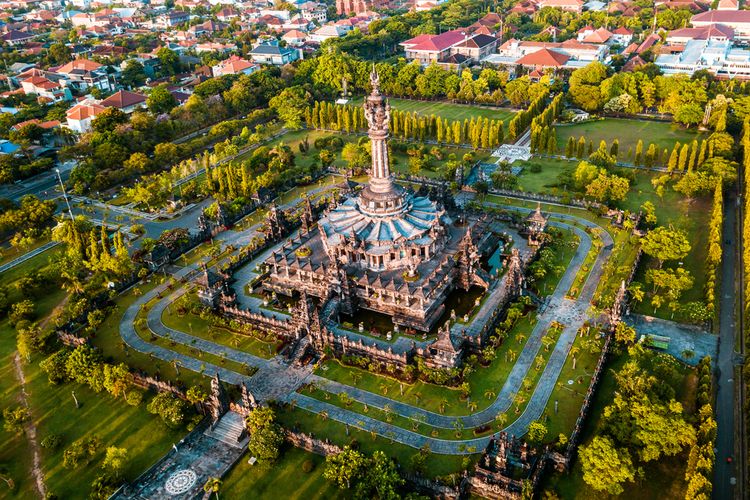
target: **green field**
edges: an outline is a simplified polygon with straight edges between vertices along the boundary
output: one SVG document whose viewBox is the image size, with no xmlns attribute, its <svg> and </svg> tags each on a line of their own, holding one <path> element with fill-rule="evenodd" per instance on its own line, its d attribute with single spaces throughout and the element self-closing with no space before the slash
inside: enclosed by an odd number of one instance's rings
<svg viewBox="0 0 750 500">
<path fill-rule="evenodd" d="M 115 399 L 107 394 L 95 393 L 88 387 L 73 383 L 57 385 L 50 385 L 45 374 L 39 367 L 39 362 L 44 358 L 44 354 L 33 356 L 30 362 L 22 362 L 26 383 L 25 388 L 33 422 L 37 430 L 37 444 L 52 433 L 61 437 L 61 444 L 56 450 L 41 448 L 41 467 L 48 493 L 53 493 L 59 498 L 83 499 L 88 498 L 91 482 L 101 471 L 101 463 L 107 446 L 123 447 L 129 450 L 125 474 L 127 479 L 134 479 L 168 450 L 171 445 L 182 437 L 184 430 L 171 430 L 166 428 L 159 418 L 146 412 L 144 403 L 137 407 L 127 405 L 123 399 Z M 0 482 L 0 498 L 34 498 L 38 496 L 32 477 L 32 450 L 26 434 L 13 435 L 0 428 L 0 475 L 15 482 L 13 490 L 9 491 L 5 482 Z M 5 320 L 0 325 L 0 405 L 3 409 L 19 404 L 21 386 L 15 373 L 13 359 L 16 350 L 15 331 Z M 63 451 L 80 437 L 96 435 L 101 439 L 102 445 L 90 462 L 81 464 L 77 469 L 65 469 L 62 465 Z M 65 297 L 65 293 L 54 285 L 51 291 L 35 301 L 38 321 L 46 319 Z M 32 269 L 45 262 L 38 262 L 23 267 Z M 79 409 L 74 406 L 72 390 L 79 402 Z"/>
<path fill-rule="evenodd" d="M 605 140 L 610 147 L 613 140 L 618 138 L 619 144 L 619 156 L 621 161 L 633 161 L 627 159 L 628 148 L 632 148 L 634 154 L 638 140 L 642 140 L 644 154 L 651 142 L 655 143 L 659 149 L 659 155 L 665 147 L 671 151 L 676 141 L 680 141 L 682 144 L 701 137 L 695 130 L 687 129 L 673 123 L 639 120 L 607 118 L 606 119 L 576 124 L 556 126 L 558 151 L 563 152 L 570 136 L 574 137 L 576 141 L 583 135 L 587 141 L 592 141 L 594 149 L 597 149 L 601 140 Z"/>
<path fill-rule="evenodd" d="M 291 447 L 287 447 L 278 462 L 269 468 L 259 465 L 252 466 L 247 463 L 247 455 L 243 456 L 225 478 L 219 495 L 224 498 L 266 498 L 301 499 L 310 500 L 334 498 L 343 494 L 334 485 L 326 480 L 323 476 L 325 461 L 324 457 Z M 308 461 L 314 466 L 310 472 L 303 472 L 303 464 Z"/>
<path fill-rule="evenodd" d="M 511 109 L 476 105 L 450 103 L 438 101 L 423 101 L 399 98 L 389 98 L 388 99 L 393 108 L 405 112 L 416 112 L 421 115 L 428 116 L 432 114 L 446 118 L 449 120 L 461 120 L 479 117 L 491 120 L 503 120 L 506 124 L 515 115 L 516 111 Z M 351 100 L 350 104 L 357 106 L 363 105 L 363 97 L 358 97 Z"/>
</svg>

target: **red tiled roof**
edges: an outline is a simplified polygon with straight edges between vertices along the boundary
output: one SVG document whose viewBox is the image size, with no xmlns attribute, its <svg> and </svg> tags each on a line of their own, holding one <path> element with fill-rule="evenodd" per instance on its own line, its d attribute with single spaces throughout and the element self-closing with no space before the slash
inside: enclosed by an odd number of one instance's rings
<svg viewBox="0 0 750 500">
<path fill-rule="evenodd" d="M 76 59 L 56 69 L 56 72 L 66 74 L 76 70 L 93 71 L 101 67 L 102 65 L 94 61 L 86 59 Z"/>
<path fill-rule="evenodd" d="M 441 52 L 458 43 L 465 39 L 465 32 L 457 30 L 451 30 L 438 35 L 421 35 L 401 43 L 404 46 L 413 51 Z"/>
<path fill-rule="evenodd" d="M 722 24 L 737 23 L 750 23 L 750 11 L 746 10 L 732 11 L 726 10 L 722 11 L 716 10 L 713 10 L 697 14 L 692 17 L 691 22 L 718 23 Z"/>
<path fill-rule="evenodd" d="M 561 67 L 571 58 L 564 54 L 546 48 L 526 55 L 516 61 L 516 64 L 527 66 L 552 67 Z"/>
<path fill-rule="evenodd" d="M 100 102 L 100 105 L 106 107 L 115 107 L 121 109 L 136 105 L 146 101 L 146 97 L 140 94 L 123 90 L 119 91 Z"/>
</svg>

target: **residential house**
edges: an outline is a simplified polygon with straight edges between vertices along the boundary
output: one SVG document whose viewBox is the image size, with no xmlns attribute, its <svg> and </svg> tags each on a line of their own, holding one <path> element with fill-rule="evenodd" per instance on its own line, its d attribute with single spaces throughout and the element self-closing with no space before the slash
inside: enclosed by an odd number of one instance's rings
<svg viewBox="0 0 750 500">
<path fill-rule="evenodd" d="M 38 75 L 34 75 L 20 81 L 21 86 L 25 94 L 35 94 L 42 101 L 55 103 L 68 100 L 72 100 L 72 95 L 69 88 L 63 86 L 58 82 L 49 80 L 46 76 Z"/>
<path fill-rule="evenodd" d="M 735 10 L 733 11 L 739 10 L 739 0 L 719 0 L 717 5 L 716 10 Z"/>
<path fill-rule="evenodd" d="M 290 30 L 282 36 L 282 40 L 286 42 L 288 46 L 301 46 L 306 42 L 308 38 L 307 34 L 299 30 Z"/>
<path fill-rule="evenodd" d="M 579 14 L 583 11 L 583 7 L 584 3 L 582 0 L 540 0 L 536 3 L 539 9 L 546 7 L 557 8 L 566 11 L 574 12 Z"/>
<path fill-rule="evenodd" d="M 222 8 L 216 15 L 216 18 L 220 21 L 225 22 L 229 22 L 234 19 L 239 17 L 239 12 L 233 8 L 229 7 Z"/>
<path fill-rule="evenodd" d="M 281 66 L 295 61 L 301 58 L 301 54 L 299 49 L 279 46 L 277 41 L 272 42 L 268 41 L 257 45 L 250 51 L 250 55 L 253 61 L 260 64 L 267 64 Z"/>
<path fill-rule="evenodd" d="M 451 49 L 456 45 L 465 41 L 468 38 L 464 30 L 451 30 L 438 35 L 423 34 L 400 43 L 404 49 L 406 59 L 419 61 L 422 65 L 427 65 L 433 62 L 439 62 L 448 58 L 452 54 Z"/>
<path fill-rule="evenodd" d="M 165 29 L 170 28 L 186 22 L 190 20 L 190 14 L 187 12 L 179 10 L 172 10 L 166 13 L 158 15 L 154 24 L 157 29 Z"/>
<path fill-rule="evenodd" d="M 628 45 L 631 41 L 633 37 L 633 31 L 625 27 L 620 27 L 612 31 L 612 36 L 610 40 L 612 43 L 623 47 Z"/>
<path fill-rule="evenodd" d="M 24 44 L 30 41 L 37 36 L 33 33 L 24 31 L 14 30 L 12 29 L 0 36 L 0 40 L 7 44 L 11 46 L 19 46 Z"/>
<path fill-rule="evenodd" d="M 305 2 L 297 6 L 299 7 L 301 16 L 306 20 L 315 22 L 319 24 L 324 24 L 327 20 L 327 9 L 325 5 L 314 2 Z"/>
<path fill-rule="evenodd" d="M 214 77 L 218 77 L 226 75 L 241 74 L 250 74 L 260 69 L 260 67 L 252 62 L 235 55 L 233 55 L 228 59 L 221 62 L 216 65 L 212 66 L 212 73 Z"/>
<path fill-rule="evenodd" d="M 498 53 L 487 56 L 481 61 L 491 64 L 512 67 L 519 65 L 530 67 L 547 68 L 553 68 L 562 67 L 572 69 L 583 67 L 593 61 L 604 61 L 609 53 L 609 47 L 604 44 L 597 44 L 581 43 L 574 39 L 570 39 L 563 42 L 546 42 L 522 41 L 511 39 L 501 45 L 498 49 Z M 527 57 L 538 52 L 542 52 L 536 57 Z M 563 57 L 557 57 L 560 53 Z"/>
<path fill-rule="evenodd" d="M 338 38 L 342 37 L 349 31 L 346 27 L 340 26 L 333 24 L 327 24 L 312 32 L 310 38 L 311 40 L 319 43 L 332 38 Z"/>
<path fill-rule="evenodd" d="M 734 40 L 735 34 L 734 30 L 728 26 L 720 24 L 714 24 L 706 26 L 691 28 L 682 28 L 668 32 L 666 36 L 666 42 L 669 44 L 684 44 L 691 40 L 709 40 L 730 41 Z"/>
<path fill-rule="evenodd" d="M 124 90 L 121 90 L 101 101 L 98 105 L 108 108 L 113 107 L 118 109 L 127 114 L 129 114 L 139 109 L 142 109 L 146 107 L 146 96 L 136 93 Z"/>
<path fill-rule="evenodd" d="M 66 114 L 67 127 L 77 133 L 85 133 L 91 130 L 91 122 L 102 112 L 107 109 L 89 98 L 80 102 L 68 110 Z"/>
<path fill-rule="evenodd" d="M 108 92 L 113 90 L 113 83 L 104 66 L 94 61 L 86 59 L 77 59 L 57 68 L 50 68 L 50 71 L 64 76 L 66 81 L 66 85 L 78 91 L 86 91 L 92 88 L 97 88 L 103 91 Z"/>
<path fill-rule="evenodd" d="M 213 52 L 225 53 L 237 50 L 237 46 L 234 44 L 229 44 L 214 42 L 206 42 L 204 43 L 199 43 L 194 46 L 196 53 Z"/>
</svg>

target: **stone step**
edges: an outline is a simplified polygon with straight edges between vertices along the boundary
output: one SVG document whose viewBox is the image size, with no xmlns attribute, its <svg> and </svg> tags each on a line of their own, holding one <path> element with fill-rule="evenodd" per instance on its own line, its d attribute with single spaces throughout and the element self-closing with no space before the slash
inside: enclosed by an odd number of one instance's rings
<svg viewBox="0 0 750 500">
<path fill-rule="evenodd" d="M 239 439 L 245 429 L 244 424 L 243 417 L 236 413 L 232 412 L 228 412 L 221 417 L 214 427 L 207 430 L 205 434 L 236 448 L 241 448 L 246 445 L 247 437 L 240 441 Z"/>
</svg>

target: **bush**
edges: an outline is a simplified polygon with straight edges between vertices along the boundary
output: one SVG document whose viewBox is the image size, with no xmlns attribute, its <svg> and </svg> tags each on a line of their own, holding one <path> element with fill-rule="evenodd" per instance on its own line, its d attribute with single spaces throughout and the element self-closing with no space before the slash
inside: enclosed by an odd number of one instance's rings
<svg viewBox="0 0 750 500">
<path fill-rule="evenodd" d="M 542 166 L 539 164 L 538 164 L 534 163 L 536 164 L 531 164 L 529 167 L 530 172 L 535 173 L 540 173 L 542 170 Z"/>
<path fill-rule="evenodd" d="M 308 473 L 312 472 L 315 467 L 315 465 L 313 461 L 309 459 L 308 459 L 303 462 L 302 467 L 302 471 L 306 473 Z"/>
<path fill-rule="evenodd" d="M 41 447 L 53 450 L 59 447 L 62 441 L 61 436 L 54 434 L 50 434 L 41 441 Z"/>
<path fill-rule="evenodd" d="M 135 406 L 139 406 L 143 399 L 143 392 L 136 389 L 134 389 L 127 392 L 125 398 L 128 405 Z"/>
</svg>

